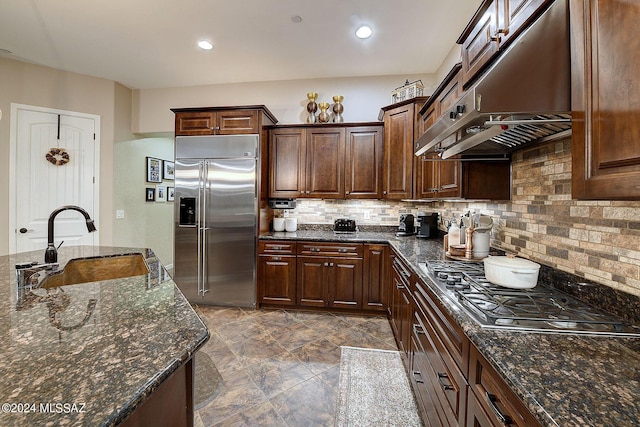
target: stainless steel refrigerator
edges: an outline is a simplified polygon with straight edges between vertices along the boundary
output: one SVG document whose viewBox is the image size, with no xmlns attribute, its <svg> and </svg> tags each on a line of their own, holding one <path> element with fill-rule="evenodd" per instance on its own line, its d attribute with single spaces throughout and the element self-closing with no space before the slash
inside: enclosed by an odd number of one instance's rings
<svg viewBox="0 0 640 427">
<path fill-rule="evenodd" d="M 231 135 L 227 136 L 178 136 L 175 142 L 175 189 L 174 280 L 190 302 L 207 304 L 246 307 L 255 307 L 256 249 L 258 228 L 257 213 L 257 199 L 258 135 Z"/>
</svg>

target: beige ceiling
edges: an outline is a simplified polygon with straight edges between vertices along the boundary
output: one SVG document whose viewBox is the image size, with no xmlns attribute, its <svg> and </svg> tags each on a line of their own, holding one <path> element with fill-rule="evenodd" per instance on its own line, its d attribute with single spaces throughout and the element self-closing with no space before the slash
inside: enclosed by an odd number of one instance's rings
<svg viewBox="0 0 640 427">
<path fill-rule="evenodd" d="M 336 77 L 434 73 L 439 68 L 481 0 L 2 0 L 0 7 L 0 48 L 12 53 L 0 52 L 0 56 L 113 80 L 135 89 L 177 87 L 222 83 Z M 374 29 L 374 35 L 368 40 L 358 40 L 353 35 L 357 25 L 367 23 Z M 208 38 L 216 45 L 212 51 L 202 51 L 195 46 L 200 38 Z M 294 23 L 291 16 L 302 16 L 302 22 Z"/>
</svg>

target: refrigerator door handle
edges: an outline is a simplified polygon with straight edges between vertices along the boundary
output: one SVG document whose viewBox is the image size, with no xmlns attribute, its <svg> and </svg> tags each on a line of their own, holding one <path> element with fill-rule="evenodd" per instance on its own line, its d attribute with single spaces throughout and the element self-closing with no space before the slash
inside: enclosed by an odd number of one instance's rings
<svg viewBox="0 0 640 427">
<path fill-rule="evenodd" d="M 209 291 L 208 288 L 207 263 L 208 256 L 207 253 L 206 233 L 209 228 L 207 225 L 207 214 L 208 205 L 207 203 L 209 163 L 206 159 L 203 163 L 203 172 L 201 176 L 201 184 L 200 188 L 202 192 L 201 228 L 200 232 L 202 236 L 201 238 L 200 255 L 202 257 L 201 266 L 201 275 L 202 279 L 200 282 L 201 290 L 200 290 L 202 297 Z"/>
<path fill-rule="evenodd" d="M 204 162 L 199 162 L 198 192 L 196 212 L 197 210 L 197 218 L 196 222 L 197 232 L 197 294 L 200 295 L 202 294 L 201 290 L 203 286 L 203 274 L 202 276 L 204 260 L 203 256 L 202 227 L 203 224 L 202 219 L 202 214 L 203 210 L 202 206 L 203 188 L 203 182 Z"/>
</svg>

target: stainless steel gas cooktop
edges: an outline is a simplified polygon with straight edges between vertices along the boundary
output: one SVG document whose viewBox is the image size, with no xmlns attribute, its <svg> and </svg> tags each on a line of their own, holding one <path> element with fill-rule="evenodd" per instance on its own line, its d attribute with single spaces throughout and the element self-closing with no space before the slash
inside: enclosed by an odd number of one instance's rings
<svg viewBox="0 0 640 427">
<path fill-rule="evenodd" d="M 444 292 L 454 305 L 465 311 L 482 327 L 528 331 L 563 333 L 625 336 L 640 336 L 640 328 L 630 325 L 615 317 L 559 291 L 540 284 L 532 289 L 511 289 L 491 284 L 484 276 L 484 268 L 483 263 L 454 261 L 428 261 L 419 265 Z"/>
</svg>

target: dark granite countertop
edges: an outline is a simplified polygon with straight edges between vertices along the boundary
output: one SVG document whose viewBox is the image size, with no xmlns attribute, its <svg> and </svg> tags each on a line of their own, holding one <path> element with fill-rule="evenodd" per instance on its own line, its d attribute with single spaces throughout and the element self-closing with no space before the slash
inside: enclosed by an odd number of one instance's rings
<svg viewBox="0 0 640 427">
<path fill-rule="evenodd" d="M 413 237 L 397 237 L 392 233 L 357 233 L 353 235 L 336 235 L 331 231 L 299 231 L 295 233 L 269 233 L 260 239 L 284 239 L 330 241 L 386 242 L 390 244 L 407 263 L 413 267 L 414 271 L 430 288 L 445 308 L 460 325 L 469 339 L 500 374 L 511 388 L 521 399 L 543 426 L 640 426 L 640 405 L 637 400 L 640 395 L 640 338 L 626 338 L 512 331 L 481 328 L 467 315 L 451 305 L 447 298 L 419 267 L 418 262 L 444 258 L 442 239 L 417 239 Z"/>
<path fill-rule="evenodd" d="M 2 345 L 0 349 L 1 368 L 0 403 L 4 404 L 0 419 L 1 426 L 81 426 L 108 426 L 118 424 L 135 409 L 170 375 L 186 362 L 209 339 L 209 332 L 151 250 L 129 248 L 76 246 L 59 249 L 60 269 L 73 258 L 100 257 L 131 253 L 142 253 L 151 272 L 146 275 L 46 289 L 34 289 L 22 295 L 18 294 L 15 273 L 15 263 L 42 260 L 44 250 L 0 257 L 0 331 Z"/>
</svg>

